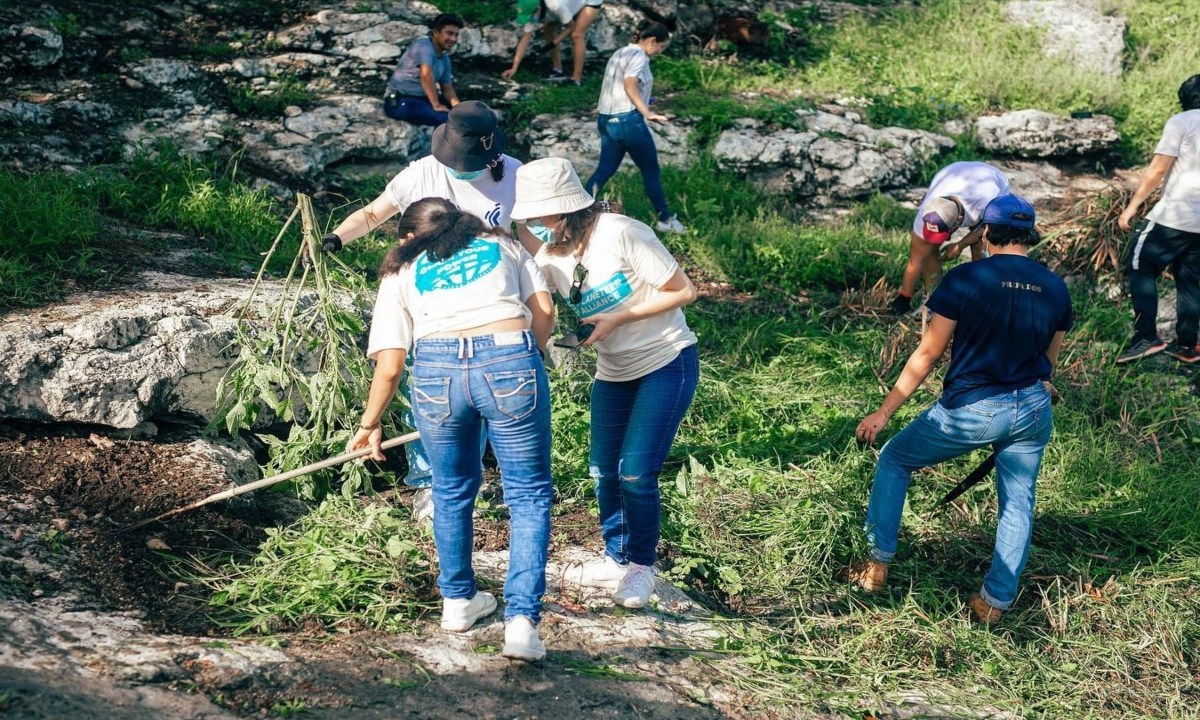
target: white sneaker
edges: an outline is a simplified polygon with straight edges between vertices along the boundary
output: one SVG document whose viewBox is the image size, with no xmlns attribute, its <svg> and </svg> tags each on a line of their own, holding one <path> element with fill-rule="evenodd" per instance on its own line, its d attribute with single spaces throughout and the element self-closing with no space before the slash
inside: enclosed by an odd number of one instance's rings
<svg viewBox="0 0 1200 720">
<path fill-rule="evenodd" d="M 587 561 L 579 565 L 571 565 L 564 577 L 566 581 L 586 586 L 613 590 L 617 589 L 621 580 L 626 575 L 626 567 L 619 564 L 609 556 L 605 555 L 604 559 Z"/>
<path fill-rule="evenodd" d="M 663 232 L 680 233 L 686 232 L 686 227 L 682 225 L 677 216 L 673 215 L 668 219 L 656 221 L 656 229 Z"/>
<path fill-rule="evenodd" d="M 417 489 L 413 495 L 412 504 L 413 506 L 412 511 L 415 520 L 427 524 L 432 524 L 434 516 L 434 507 L 432 491 L 431 487 L 423 487 Z"/>
<path fill-rule="evenodd" d="M 644 607 L 653 593 L 655 584 L 655 571 L 653 567 L 629 563 L 628 568 L 620 582 L 617 590 L 613 596 L 613 601 L 617 604 L 627 608 L 635 609 Z"/>
<path fill-rule="evenodd" d="M 546 653 L 545 645 L 539 636 L 537 628 L 527 616 L 516 616 L 506 622 L 505 637 L 505 642 L 501 655 L 508 658 L 529 661 L 537 661 L 543 659 Z"/>
<path fill-rule="evenodd" d="M 474 597 L 467 599 L 444 599 L 441 625 L 442 629 L 453 632 L 464 632 L 470 629 L 476 621 L 492 613 L 496 608 L 497 602 L 492 594 L 480 591 L 476 593 Z"/>
</svg>

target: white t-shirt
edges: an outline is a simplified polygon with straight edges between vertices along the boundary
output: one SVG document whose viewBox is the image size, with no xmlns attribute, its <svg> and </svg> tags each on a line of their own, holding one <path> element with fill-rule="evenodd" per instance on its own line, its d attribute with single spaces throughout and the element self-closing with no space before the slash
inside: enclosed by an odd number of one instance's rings
<svg viewBox="0 0 1200 720">
<path fill-rule="evenodd" d="M 949 164 L 935 175 L 919 207 L 913 222 L 912 230 L 918 237 L 922 237 L 923 223 L 927 203 L 936 197 L 955 196 L 962 202 L 965 216 L 959 230 L 968 231 L 978 224 L 988 203 L 996 197 L 1010 193 L 1009 182 L 1001 170 L 987 163 L 972 161 L 963 161 Z"/>
<path fill-rule="evenodd" d="M 636 305 L 653 296 L 677 272 L 678 263 L 646 224 L 619 214 L 606 213 L 599 216 L 583 257 L 577 260 L 589 271 L 582 285 L 582 302 L 573 307 L 584 323 L 593 315 Z M 608 337 L 594 345 L 598 353 L 596 377 L 601 380 L 619 382 L 640 378 L 670 363 L 683 349 L 696 343 L 696 336 L 687 326 L 683 312 L 677 308 L 618 327 Z M 577 258 L 573 252 L 563 256 L 552 255 L 543 247 L 534 257 L 552 291 L 556 290 L 565 297 L 569 296 Z"/>
<path fill-rule="evenodd" d="M 1200 231 L 1200 108 L 1173 115 L 1166 123 L 1155 153 L 1174 157 L 1175 161 L 1164 182 L 1162 198 L 1147 215 L 1148 219 L 1173 229 L 1195 233 Z"/>
<path fill-rule="evenodd" d="M 498 226 L 508 231 L 511 223 L 510 213 L 515 200 L 516 171 L 523 163 L 507 155 L 501 155 L 504 166 L 504 176 L 498 183 L 492 179 L 490 169 L 472 183 L 452 178 L 445 167 L 432 156 L 427 156 L 411 163 L 388 183 L 386 192 L 393 205 L 403 213 L 413 202 L 428 197 L 438 197 L 452 201 L 463 211 L 479 218 L 490 226 Z"/>
<path fill-rule="evenodd" d="M 638 44 L 630 44 L 614 53 L 607 64 L 598 104 L 598 113 L 608 115 L 626 113 L 637 109 L 626 93 L 624 84 L 626 78 L 634 77 L 638 78 L 638 93 L 643 101 L 648 104 L 652 93 L 653 81 L 648 54 Z"/>
<path fill-rule="evenodd" d="M 509 238 L 489 235 L 474 238 L 470 244 L 450 258 L 436 263 L 423 254 L 398 272 L 383 277 L 376 300 L 369 337 L 367 354 L 372 360 L 383 349 L 403 349 L 409 352 L 417 340 L 432 335 L 469 329 L 512 318 L 531 319 L 532 314 L 525 303 L 534 293 L 549 290 L 534 260 L 520 244 Z"/>
</svg>

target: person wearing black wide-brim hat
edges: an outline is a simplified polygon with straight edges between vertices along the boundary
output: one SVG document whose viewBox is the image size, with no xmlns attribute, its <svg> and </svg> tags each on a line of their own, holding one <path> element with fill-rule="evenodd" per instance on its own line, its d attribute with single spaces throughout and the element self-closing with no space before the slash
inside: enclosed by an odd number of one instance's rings
<svg viewBox="0 0 1200 720">
<path fill-rule="evenodd" d="M 355 211 L 324 237 L 323 251 L 332 252 L 376 229 L 418 200 L 428 197 L 448 199 L 465 212 L 481 219 L 489 227 L 497 226 L 507 232 L 511 229 L 511 211 L 515 201 L 516 171 L 523 163 L 505 154 L 506 138 L 500 127 L 496 113 L 483 102 L 465 100 L 450 111 L 446 122 L 433 132 L 431 155 L 412 162 L 392 179 L 381 194 L 365 207 Z M 420 442 L 406 444 L 410 470 L 404 481 L 409 486 L 427 489 L 431 481 L 430 466 Z M 421 520 L 433 517 L 429 491 L 421 491 L 414 500 L 414 508 Z M 515 234 L 523 245 L 536 251 L 539 244 L 522 225 Z M 411 427 L 411 417 L 403 420 Z"/>
</svg>

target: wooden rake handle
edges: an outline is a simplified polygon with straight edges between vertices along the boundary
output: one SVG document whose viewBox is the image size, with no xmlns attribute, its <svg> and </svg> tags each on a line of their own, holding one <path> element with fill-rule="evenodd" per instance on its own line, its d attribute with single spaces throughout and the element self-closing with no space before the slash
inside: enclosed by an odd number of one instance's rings
<svg viewBox="0 0 1200 720">
<path fill-rule="evenodd" d="M 128 532 L 150 524 L 200 507 L 247 493 L 366 456 L 371 452 L 371 448 L 367 447 L 354 451 L 348 452 L 244 485 L 217 493 L 197 501 L 123 528 L 119 532 Z M 380 446 L 385 450 L 400 446 L 419 439 L 419 433 L 414 431 L 385 441 Z"/>
</svg>

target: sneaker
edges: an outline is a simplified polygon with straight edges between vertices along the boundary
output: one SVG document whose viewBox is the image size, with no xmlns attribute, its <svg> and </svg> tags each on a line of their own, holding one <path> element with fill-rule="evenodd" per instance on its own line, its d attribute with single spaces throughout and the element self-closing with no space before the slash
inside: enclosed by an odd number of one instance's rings
<svg viewBox="0 0 1200 720">
<path fill-rule="evenodd" d="M 899 295 L 889 303 L 889 313 L 896 315 L 903 315 L 911 311 L 912 305 L 912 298 Z"/>
<path fill-rule="evenodd" d="M 1196 344 L 1188 346 L 1176 342 L 1171 344 L 1166 350 L 1167 354 L 1182 362 L 1189 363 L 1194 363 L 1200 361 L 1200 345 Z"/>
<path fill-rule="evenodd" d="M 1003 611 L 989 605 L 979 593 L 972 593 L 969 598 L 968 603 L 971 610 L 973 619 L 977 622 L 983 625 L 988 626 L 994 625 L 1000 622 L 1003 616 Z"/>
<path fill-rule="evenodd" d="M 432 489 L 428 487 L 417 488 L 413 496 L 412 503 L 412 510 L 414 518 L 419 522 L 432 525 L 434 517 L 434 507 Z"/>
<path fill-rule="evenodd" d="M 867 558 L 852 563 L 847 573 L 847 579 L 866 593 L 879 593 L 887 588 L 888 564 Z"/>
<path fill-rule="evenodd" d="M 667 219 L 657 221 L 656 226 L 657 230 L 663 232 L 678 233 L 682 233 L 686 232 L 686 227 L 682 225 L 677 216 L 673 215 Z"/>
<path fill-rule="evenodd" d="M 655 584 L 655 571 L 653 566 L 645 566 L 630 562 L 613 596 L 613 601 L 618 605 L 628 608 L 635 609 L 644 607 L 653 593 Z"/>
<path fill-rule="evenodd" d="M 503 657 L 527 661 L 537 661 L 543 659 L 546 653 L 545 645 L 539 636 L 537 628 L 527 616 L 515 616 L 506 622 L 504 647 L 501 653 Z"/>
<path fill-rule="evenodd" d="M 1158 337 L 1151 339 L 1134 339 L 1129 346 L 1116 360 L 1116 364 L 1124 364 L 1145 358 L 1161 352 L 1167 348 L 1167 344 Z"/>
<path fill-rule="evenodd" d="M 556 68 L 551 68 L 546 77 L 546 80 L 553 81 L 563 81 L 569 78 L 562 69 Z"/>
<path fill-rule="evenodd" d="M 577 565 L 573 565 L 568 568 L 564 576 L 564 580 L 586 586 L 616 590 L 626 573 L 627 568 L 619 564 L 609 556 L 606 555 L 602 560 L 593 560 Z"/>
<path fill-rule="evenodd" d="M 444 599 L 441 623 L 442 629 L 452 632 L 465 632 L 473 626 L 476 621 L 492 613 L 496 608 L 497 604 L 494 596 L 486 592 L 477 592 L 471 599 Z"/>
</svg>

